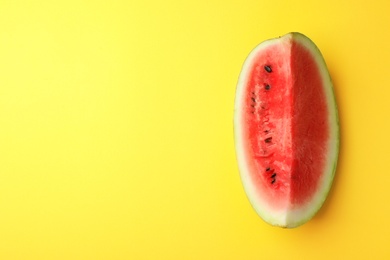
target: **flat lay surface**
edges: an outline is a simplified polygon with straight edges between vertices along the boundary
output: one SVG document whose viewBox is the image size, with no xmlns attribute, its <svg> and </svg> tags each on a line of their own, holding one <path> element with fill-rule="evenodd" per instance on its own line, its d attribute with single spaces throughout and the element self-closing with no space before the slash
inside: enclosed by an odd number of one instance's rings
<svg viewBox="0 0 390 260">
<path fill-rule="evenodd" d="M 389 259 L 390 177 L 388 166 L 390 139 L 389 111 L 390 81 L 388 70 L 390 66 L 390 4 L 384 1 L 213 1 L 44 1 L 4 1 L 0 4 L 0 259 L 336 259 Z M 299 31 L 312 39 L 322 52 L 333 80 L 340 120 L 340 152 L 336 175 L 327 201 L 311 221 L 295 229 L 273 228 L 259 218 L 248 201 L 239 176 L 234 145 L 233 121 L 235 89 L 242 64 L 252 49 L 262 41 L 283 35 L 292 31 Z"/>
</svg>

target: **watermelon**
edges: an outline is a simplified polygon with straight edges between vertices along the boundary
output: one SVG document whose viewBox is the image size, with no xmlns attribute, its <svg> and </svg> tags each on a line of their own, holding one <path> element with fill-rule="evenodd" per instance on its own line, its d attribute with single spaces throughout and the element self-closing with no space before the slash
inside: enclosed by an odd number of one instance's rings
<svg viewBox="0 0 390 260">
<path fill-rule="evenodd" d="M 331 79 L 324 59 L 316 45 L 305 35 L 295 32 L 260 43 L 249 55 L 245 61 L 240 74 L 236 90 L 234 118 L 234 128 L 236 155 L 242 184 L 252 206 L 264 221 L 274 226 L 293 228 L 304 224 L 316 214 L 325 201 L 333 181 L 338 157 L 339 143 L 339 129 L 337 108 Z"/>
</svg>

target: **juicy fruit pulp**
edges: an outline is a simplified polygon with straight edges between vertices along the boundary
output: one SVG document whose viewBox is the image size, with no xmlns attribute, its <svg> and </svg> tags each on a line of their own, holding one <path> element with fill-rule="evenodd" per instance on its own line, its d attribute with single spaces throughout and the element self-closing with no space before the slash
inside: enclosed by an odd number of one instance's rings
<svg viewBox="0 0 390 260">
<path fill-rule="evenodd" d="M 236 150 L 240 172 L 244 187 L 253 207 L 264 220 L 273 225 L 285 227 L 295 227 L 306 222 L 317 212 L 325 200 L 333 179 L 338 153 L 338 118 L 331 80 L 321 53 L 310 39 L 300 33 L 291 33 L 282 37 L 266 41 L 257 46 L 248 57 L 244 64 L 237 87 L 234 118 Z"/>
</svg>

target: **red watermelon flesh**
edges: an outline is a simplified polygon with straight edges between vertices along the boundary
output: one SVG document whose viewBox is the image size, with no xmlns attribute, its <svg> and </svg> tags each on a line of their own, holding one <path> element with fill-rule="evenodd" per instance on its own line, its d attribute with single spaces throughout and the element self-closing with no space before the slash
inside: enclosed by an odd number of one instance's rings
<svg viewBox="0 0 390 260">
<path fill-rule="evenodd" d="M 245 190 L 254 208 L 265 221 L 273 225 L 285 227 L 296 227 L 308 221 L 318 210 L 325 200 L 333 179 L 338 153 L 338 118 L 331 80 L 321 53 L 311 40 L 299 33 L 291 33 L 281 37 L 263 42 L 251 52 L 244 64 L 237 88 L 235 104 L 235 139 L 238 163 Z"/>
</svg>

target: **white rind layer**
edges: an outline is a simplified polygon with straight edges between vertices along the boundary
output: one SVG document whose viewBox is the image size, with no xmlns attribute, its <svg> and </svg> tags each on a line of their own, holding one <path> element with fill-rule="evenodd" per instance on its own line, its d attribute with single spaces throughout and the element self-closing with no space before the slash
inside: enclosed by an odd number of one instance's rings
<svg viewBox="0 0 390 260">
<path fill-rule="evenodd" d="M 272 225 L 290 228 L 296 227 L 305 223 L 312 218 L 321 207 L 326 199 L 333 181 L 336 168 L 339 148 L 339 128 L 337 108 L 333 91 L 333 85 L 325 62 L 321 53 L 315 44 L 307 37 L 299 33 L 290 33 L 281 37 L 265 41 L 257 46 L 249 55 L 244 63 L 237 85 L 235 101 L 234 124 L 236 154 L 242 182 L 247 195 L 252 205 L 258 214 L 268 223 Z M 268 205 L 269 202 L 264 200 L 259 187 L 255 187 L 250 178 L 250 163 L 252 159 L 247 153 L 246 140 L 243 140 L 243 131 L 242 127 L 245 123 L 242 116 L 244 114 L 245 102 L 245 88 L 249 79 L 250 71 L 258 53 L 274 44 L 283 44 L 294 41 L 305 46 L 315 59 L 320 71 L 328 106 L 329 124 L 329 131 L 328 152 L 326 158 L 326 165 L 324 169 L 324 174 L 318 189 L 310 201 L 300 207 L 290 207 L 277 212 Z"/>
</svg>

